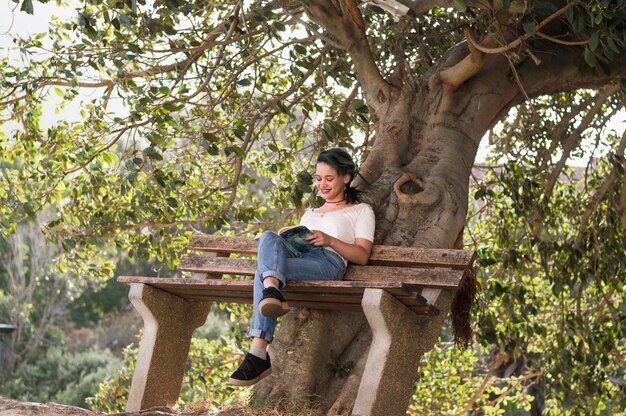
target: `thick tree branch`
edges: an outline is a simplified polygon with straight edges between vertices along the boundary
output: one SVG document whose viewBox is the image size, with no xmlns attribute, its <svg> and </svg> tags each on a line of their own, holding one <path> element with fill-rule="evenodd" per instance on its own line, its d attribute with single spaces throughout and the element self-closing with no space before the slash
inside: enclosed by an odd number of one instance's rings
<svg viewBox="0 0 626 416">
<path fill-rule="evenodd" d="M 448 92 L 456 90 L 468 80 L 480 71 L 495 54 L 504 53 L 509 50 L 520 46 L 524 40 L 531 36 L 529 34 L 519 37 L 509 43 L 503 47 L 497 47 L 505 42 L 506 37 L 502 30 L 490 34 L 484 37 L 482 44 L 476 40 L 468 27 L 464 27 L 464 33 L 467 40 L 467 45 L 470 53 L 462 59 L 452 66 L 434 74 L 428 81 L 429 88 L 433 90 L 440 81 L 444 85 L 444 91 Z M 512 24 L 524 11 L 526 6 L 510 8 L 506 11 L 500 10 L 500 2 L 494 1 L 492 5 L 487 4 L 483 4 L 483 7 L 488 6 L 494 13 L 494 19 L 501 24 L 506 25 Z M 550 16 L 540 23 L 539 27 L 545 26 L 565 11 L 565 8 Z M 537 62 L 540 61 L 529 51 L 529 55 Z"/>
<path fill-rule="evenodd" d="M 481 68 L 489 61 L 489 57 L 498 54 L 503 54 L 513 49 L 520 47 L 524 41 L 529 39 L 533 34 L 527 33 L 506 44 L 507 45 L 497 47 L 501 40 L 501 34 L 497 33 L 493 33 L 489 35 L 480 43 L 475 39 L 469 28 L 465 28 L 464 31 L 470 54 L 453 66 L 446 69 L 436 74 L 429 79 L 429 88 L 433 89 L 438 81 L 443 83 L 446 91 L 453 91 L 459 88 L 466 81 L 480 71 Z M 536 26 L 538 31 L 563 14 L 567 10 L 569 6 L 565 6 L 542 21 Z M 557 41 L 554 37 L 542 34 L 537 32 L 539 36 L 552 41 Z M 529 54 L 537 64 L 541 63 L 535 54 L 529 51 Z M 559 45 L 566 41 L 558 40 Z M 578 42 L 574 43 L 570 42 L 570 44 L 579 44 Z"/>
<path fill-rule="evenodd" d="M 461 86 L 465 81 L 475 75 L 493 55 L 486 54 L 474 47 L 474 43 L 468 42 L 470 53 L 457 64 L 438 73 L 429 79 L 429 88 L 434 88 L 437 81 L 443 83 L 447 91 L 455 90 Z M 488 36 L 483 43 L 484 47 L 491 47 L 495 46 L 494 40 L 494 36 Z M 468 27 L 463 29 L 468 40 L 473 38 Z"/>
<path fill-rule="evenodd" d="M 389 83 L 384 80 L 376 64 L 367 40 L 363 18 L 356 5 L 356 0 L 339 0 L 341 10 L 338 10 L 330 0 L 314 0 L 307 6 L 306 11 L 309 17 L 327 30 L 333 37 L 337 38 L 342 47 L 350 54 L 356 71 L 357 77 L 369 106 L 376 112 L 389 102 L 394 89 Z"/>
</svg>

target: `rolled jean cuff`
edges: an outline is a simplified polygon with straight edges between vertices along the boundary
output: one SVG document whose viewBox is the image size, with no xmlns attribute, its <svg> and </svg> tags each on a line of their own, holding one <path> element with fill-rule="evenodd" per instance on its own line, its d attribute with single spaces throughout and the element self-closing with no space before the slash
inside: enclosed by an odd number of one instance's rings
<svg viewBox="0 0 626 416">
<path fill-rule="evenodd" d="M 269 270 L 262 273 L 262 277 L 261 281 L 262 281 L 267 277 L 273 277 L 277 278 L 280 282 L 280 286 L 279 289 L 280 289 L 284 288 L 286 284 L 286 280 L 283 275 L 279 273 L 274 271 Z"/>
<path fill-rule="evenodd" d="M 273 334 L 270 334 L 265 331 L 258 329 L 251 328 L 248 333 L 249 337 L 256 337 L 261 338 L 268 342 L 269 343 L 271 343 L 273 339 Z"/>
</svg>

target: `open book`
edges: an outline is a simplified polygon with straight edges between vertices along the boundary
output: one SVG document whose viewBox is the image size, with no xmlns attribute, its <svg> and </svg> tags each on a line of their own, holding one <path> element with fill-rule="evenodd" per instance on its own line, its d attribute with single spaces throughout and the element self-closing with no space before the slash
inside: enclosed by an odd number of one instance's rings
<svg viewBox="0 0 626 416">
<path fill-rule="evenodd" d="M 291 253 L 296 256 L 300 253 L 306 252 L 316 247 L 304 239 L 304 238 L 313 233 L 305 226 L 299 225 L 295 226 L 284 227 L 278 230 L 278 234 L 287 241 L 287 246 Z"/>
</svg>

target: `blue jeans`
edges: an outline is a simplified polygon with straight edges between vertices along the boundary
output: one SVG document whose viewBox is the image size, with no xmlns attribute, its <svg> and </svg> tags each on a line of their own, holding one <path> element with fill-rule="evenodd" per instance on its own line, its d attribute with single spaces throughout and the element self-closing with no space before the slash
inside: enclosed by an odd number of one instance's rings
<svg viewBox="0 0 626 416">
<path fill-rule="evenodd" d="M 341 280 L 345 271 L 345 262 L 337 253 L 321 248 L 315 248 L 305 253 L 301 253 L 296 258 L 290 253 L 285 244 L 285 240 L 274 232 L 264 231 L 258 242 L 258 264 L 254 279 L 254 288 L 252 326 L 249 332 L 250 337 L 260 337 L 271 343 L 276 326 L 277 318 L 263 316 L 258 309 L 258 305 L 263 295 L 263 280 L 269 276 L 277 278 L 280 282 L 280 288 L 284 287 L 287 280 Z"/>
</svg>

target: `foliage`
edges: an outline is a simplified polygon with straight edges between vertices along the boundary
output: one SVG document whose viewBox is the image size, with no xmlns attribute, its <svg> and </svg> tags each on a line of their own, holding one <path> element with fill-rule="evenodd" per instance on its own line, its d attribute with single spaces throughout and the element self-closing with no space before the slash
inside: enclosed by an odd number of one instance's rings
<svg viewBox="0 0 626 416">
<path fill-rule="evenodd" d="M 460 351 L 441 343 L 424 357 L 411 409 L 416 414 L 464 415 L 471 409 L 488 414 L 528 414 L 565 415 L 586 414 L 617 415 L 626 412 L 624 389 L 626 382 L 626 307 L 623 281 L 626 276 L 624 209 L 624 139 L 605 123 L 620 105 L 605 96 L 584 92 L 540 98 L 526 106 L 519 106 L 492 136 L 491 165 L 484 168 L 472 191 L 475 201 L 467 232 L 468 245 L 478 250 L 477 270 L 482 286 L 480 307 L 476 309 L 476 342 L 473 350 Z M 595 155 L 585 167 L 566 166 L 590 149 Z M 574 146 L 567 145 L 577 133 L 584 138 Z M 552 146 L 561 149 L 560 155 L 553 157 Z M 593 101 L 603 104 L 594 113 Z"/>
<path fill-rule="evenodd" d="M 501 361 L 490 362 L 489 351 L 483 347 L 461 350 L 447 343 L 440 343 L 423 357 L 419 372 L 419 377 L 408 413 L 412 415 L 464 415 L 473 409 L 479 409 L 486 415 L 504 414 L 509 415 L 524 414 L 530 409 L 533 398 L 525 389 L 525 376 L 496 377 L 494 373 Z"/>
<path fill-rule="evenodd" d="M 102 255 L 105 246 L 129 247 L 132 256 L 151 257 L 175 265 L 189 236 L 188 227 L 239 232 L 275 221 L 283 222 L 307 197 L 311 151 L 329 144 L 357 147 L 370 142 L 369 110 L 359 92 L 348 57 L 305 15 L 303 5 L 268 2 L 207 2 L 97 0 L 79 5 L 74 21 L 53 20 L 48 31 L 15 41 L 19 58 L 0 60 L 0 110 L 3 119 L 19 122 L 19 128 L 0 134 L 0 228 L 5 235 L 13 232 L 17 223 L 52 205 L 58 214 L 45 227 L 48 237 L 64 248 L 57 265 L 83 276 L 110 277 L 112 265 Z M 417 75 L 424 74 L 446 50 L 460 41 L 458 27 L 469 24 L 476 30 L 497 33 L 504 30 L 491 15 L 495 10 L 473 9 L 461 1 L 455 3 L 460 13 L 436 7 L 430 12 L 398 23 L 377 7 L 362 7 L 375 59 L 386 76 L 402 61 Z M 563 17 L 587 46 L 580 48 L 581 59 L 600 71 L 624 49 L 624 1 L 572 1 Z M 556 11 L 552 2 L 532 1 L 524 13 L 524 29 L 533 34 L 543 17 Z M 51 104 L 58 113 L 76 114 L 46 127 L 45 117 Z M 33 1 L 22 1 L 22 11 L 33 12 Z M 515 2 L 501 1 L 505 11 Z"/>
<path fill-rule="evenodd" d="M 87 398 L 86 401 L 90 409 L 110 413 L 118 413 L 123 411 L 128 400 L 128 395 L 137 358 L 138 348 L 134 347 L 128 347 L 123 350 L 123 362 L 121 370 L 110 378 L 102 382 L 98 387 L 94 395 Z"/>
<path fill-rule="evenodd" d="M 19 361 L 30 361 L 40 348 L 55 344 L 51 335 L 68 302 L 84 287 L 76 277 L 68 273 L 58 273 L 50 264 L 55 254 L 54 248 L 46 245 L 44 238 L 34 222 L 17 225 L 15 233 L 7 238 L 0 237 L 0 321 L 16 326 L 8 341 L 4 356 L 5 375 L 11 373 Z"/>
<path fill-rule="evenodd" d="M 297 155 L 306 136 L 316 129 L 311 120 L 319 114 L 340 107 L 333 94 L 320 86 L 336 77 L 348 88 L 352 82 L 338 68 L 346 62 L 310 35 L 296 41 L 287 41 L 284 23 L 290 15 L 275 13 L 270 5 L 243 9 L 226 4 L 158 2 L 149 7 L 138 1 L 133 9 L 112 0 L 105 3 L 86 2 L 75 23 L 53 22 L 45 40 L 51 44 L 51 54 L 33 55 L 42 45 L 42 35 L 19 43 L 21 53 L 34 60 L 2 63 L 5 90 L 19 96 L 0 104 L 4 117 L 26 121 L 10 138 L 0 133 L 2 220 L 3 233 L 12 233 L 14 222 L 31 217 L 45 205 L 55 205 L 59 215 L 45 226 L 48 235 L 65 249 L 58 266 L 67 269 L 70 261 L 77 273 L 94 277 L 110 275 L 110 264 L 101 259 L 101 248 L 110 244 L 130 248 L 131 255 L 167 261 L 170 267 L 175 264 L 190 233 L 180 231 L 183 226 L 246 229 L 249 223 L 267 221 L 266 206 L 288 213 L 287 207 L 301 202 L 302 188 L 291 185 L 311 179 L 296 173 L 310 169 L 310 159 Z M 92 100 L 81 104 L 77 120 L 60 122 L 47 129 L 40 126 L 44 103 L 49 96 L 59 101 L 59 111 L 82 98 L 78 91 L 91 86 L 90 78 L 106 78 Z M 347 108 L 345 121 L 327 121 L 323 131 L 328 140 L 342 144 L 354 122 L 362 124 L 363 105 Z M 177 76 L 160 62 L 183 59 L 184 71 Z M 140 68 L 154 67 L 154 75 L 146 78 Z M 288 52 L 292 65 L 277 65 Z M 320 64 L 326 67 L 323 79 L 315 70 Z M 112 108 L 117 99 L 122 99 L 125 107 Z M 236 28 L 233 23 L 245 17 L 245 25 Z M 266 59 L 254 58 L 264 52 Z M 42 87 L 42 94 L 31 94 Z"/>
<path fill-rule="evenodd" d="M 36 360 L 22 365 L 3 386 L 2 392 L 5 396 L 24 401 L 64 403 L 70 405 L 86 407 L 85 399 L 94 393 L 101 382 L 110 377 L 121 367 L 121 360 L 113 355 L 109 350 L 89 350 L 73 354 L 62 347 L 54 347 L 49 349 Z"/>
<path fill-rule="evenodd" d="M 105 280 L 101 288 L 86 288 L 73 302 L 68 305 L 70 320 L 79 328 L 95 324 L 106 316 L 115 313 L 128 306 L 129 302 L 127 294 L 128 290 L 125 286 L 118 283 L 116 277 Z"/>
<path fill-rule="evenodd" d="M 586 205 L 577 203 L 585 197 L 576 190 L 585 185 L 575 180 L 557 187 L 552 201 L 542 204 L 543 221 L 534 220 L 537 205 L 530 203 L 543 191 L 533 180 L 532 168 L 512 162 L 496 181 L 502 185 L 494 190 L 501 195 L 490 197 L 491 220 L 485 219 L 485 227 L 496 226 L 489 231 L 483 230 L 488 245 L 481 250 L 481 263 L 489 265 L 490 279 L 483 275 L 484 289 L 491 303 L 480 314 L 481 344 L 494 344 L 502 354 L 510 354 L 523 373 L 536 375 L 531 389 L 540 406 L 553 414 L 577 413 L 589 408 L 598 409 L 596 414 L 615 413 L 626 409 L 623 392 L 615 380 L 624 380 L 623 358 L 626 353 L 624 307 L 625 294 L 621 283 L 626 275 L 623 247 L 625 235 L 615 226 L 616 212 L 609 202 L 602 206 L 593 227 L 577 231 Z M 590 181 L 600 181 L 607 173 L 607 165 L 599 162 Z M 504 221 L 507 228 L 496 225 L 492 221 Z"/>
<path fill-rule="evenodd" d="M 115 263 L 114 275 L 98 284 L 89 284 L 81 291 L 80 295 L 75 297 L 68 306 L 69 320 L 78 327 L 90 326 L 108 316 L 113 315 L 123 309 L 130 307 L 130 302 L 128 298 L 128 287 L 117 282 L 117 276 L 125 276 L 136 275 L 170 277 L 176 273 L 171 270 L 162 262 L 130 259 L 124 249 L 119 249 L 115 256 L 110 256 L 109 260 Z"/>
<path fill-rule="evenodd" d="M 326 364 L 326 369 L 333 373 L 334 376 L 338 378 L 343 378 L 347 376 L 354 367 L 354 361 L 341 362 L 340 359 L 341 358 L 336 351 L 332 350 L 331 349 L 330 354 L 331 363 Z"/>
<path fill-rule="evenodd" d="M 530 388 L 539 406 L 551 414 L 575 414 L 594 408 L 597 415 L 621 413 L 626 409 L 624 394 L 626 339 L 626 307 L 623 281 L 626 276 L 624 205 L 620 200 L 624 195 L 624 139 L 603 125 L 615 104 L 608 99 L 597 115 L 591 108 L 582 113 L 592 114 L 597 130 L 585 130 L 586 139 L 578 146 L 568 148 L 568 141 L 585 123 L 583 118 L 575 125 L 566 126 L 563 140 L 553 134 L 534 134 L 532 146 L 525 137 L 529 127 L 549 132 L 555 132 L 555 125 L 532 125 L 539 115 L 521 110 L 517 117 L 519 126 L 508 136 L 510 153 L 515 159 L 504 164 L 500 170 L 485 175 L 485 182 L 490 191 L 481 197 L 487 204 L 477 219 L 480 226 L 477 233 L 484 291 L 490 305 L 480 313 L 481 344 L 493 346 L 519 364 L 521 374 L 536 374 Z M 559 164 L 560 160 L 573 157 L 586 147 L 593 148 L 596 155 L 585 168 L 571 169 Z M 543 139 L 563 143 L 563 155 L 555 162 L 544 152 L 532 150 Z M 546 106 L 544 112 L 558 111 L 576 105 L 576 99 L 569 101 L 565 95 L 553 99 L 561 105 Z"/>
</svg>

